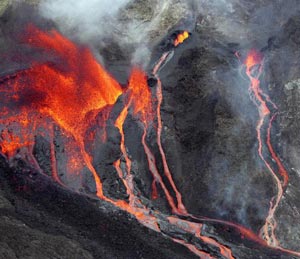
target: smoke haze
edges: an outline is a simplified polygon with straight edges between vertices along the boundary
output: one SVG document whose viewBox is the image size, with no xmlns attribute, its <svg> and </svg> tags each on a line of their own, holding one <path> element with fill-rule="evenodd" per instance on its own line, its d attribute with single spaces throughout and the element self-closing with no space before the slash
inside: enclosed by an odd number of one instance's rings
<svg viewBox="0 0 300 259">
<path fill-rule="evenodd" d="M 154 46 L 160 38 L 164 37 L 172 27 L 179 23 L 181 19 L 191 16 L 191 5 L 192 1 L 176 1 L 172 0 L 160 1 L 146 1 L 116 0 L 112 2 L 111 0 L 93 0 L 89 1 L 73 0 L 43 0 L 39 6 L 39 11 L 41 16 L 54 21 L 62 33 L 73 39 L 77 40 L 92 47 L 99 46 L 99 44 L 106 44 L 100 41 L 105 38 L 109 38 L 119 43 L 121 48 L 126 49 L 126 53 L 131 52 L 133 63 L 144 65 L 149 61 L 151 50 L 151 46 Z"/>
<path fill-rule="evenodd" d="M 111 0 L 91 0 L 87 1 L 75 0 L 52 0 L 50 1 L 43 1 L 39 7 L 41 15 L 56 22 L 62 32 L 74 36 L 74 34 L 80 39 L 84 41 L 88 41 L 92 39 L 97 35 L 99 36 L 103 35 L 109 31 L 115 17 L 120 8 L 124 7 L 130 0 L 113 0 L 113 5 Z"/>
</svg>

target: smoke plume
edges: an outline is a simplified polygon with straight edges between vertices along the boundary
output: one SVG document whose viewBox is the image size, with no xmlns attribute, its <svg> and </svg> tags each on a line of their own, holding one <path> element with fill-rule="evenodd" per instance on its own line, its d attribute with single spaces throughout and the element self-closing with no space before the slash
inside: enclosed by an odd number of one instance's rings
<svg viewBox="0 0 300 259">
<path fill-rule="evenodd" d="M 105 43 L 100 41 L 104 39 L 109 39 L 117 42 L 121 49 L 125 50 L 126 53 L 130 53 L 133 63 L 146 65 L 150 58 L 151 48 L 175 26 L 183 19 L 191 17 L 191 1 L 184 0 L 180 1 L 169 0 L 165 1 L 143 1 L 121 0 L 109 1 L 111 0 L 93 0 L 89 1 L 73 0 L 45 0 L 40 3 L 39 8 L 41 16 L 54 21 L 62 33 L 85 44 L 89 44 L 93 48 Z"/>
<path fill-rule="evenodd" d="M 109 32 L 114 21 L 115 17 L 119 10 L 127 4 L 130 0 L 114 0 L 113 3 L 109 0 L 92 0 L 88 1 L 74 0 L 53 0 L 49 1 L 47 0 L 42 2 L 39 7 L 42 16 L 55 21 L 58 25 L 61 31 L 69 35 L 75 36 L 84 41 L 88 41 L 104 35 Z"/>
</svg>

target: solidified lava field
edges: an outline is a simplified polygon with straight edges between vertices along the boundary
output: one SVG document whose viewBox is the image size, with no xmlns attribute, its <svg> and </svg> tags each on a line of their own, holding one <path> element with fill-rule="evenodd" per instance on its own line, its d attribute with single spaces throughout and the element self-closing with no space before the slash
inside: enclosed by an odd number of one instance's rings
<svg viewBox="0 0 300 259">
<path fill-rule="evenodd" d="M 116 0 L 113 5 L 109 0 L 80 1 L 76 0 L 36 0 L 12 1 L 6 0 L 0 2 L 0 258 L 166 258 L 239 259 L 300 258 L 300 142 L 299 138 L 300 66 L 300 6 L 297 0 L 223 0 L 152 0 Z"/>
</svg>

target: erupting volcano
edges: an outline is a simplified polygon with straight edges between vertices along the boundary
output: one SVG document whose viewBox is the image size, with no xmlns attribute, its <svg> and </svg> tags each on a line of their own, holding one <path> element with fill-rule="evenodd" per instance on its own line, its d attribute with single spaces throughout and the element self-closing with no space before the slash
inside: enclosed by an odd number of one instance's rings
<svg viewBox="0 0 300 259">
<path fill-rule="evenodd" d="M 53 129 L 57 124 L 64 132 L 65 137 L 69 139 L 66 147 L 67 157 L 67 174 L 75 174 L 79 179 L 84 167 L 88 168 L 93 177 L 98 198 L 109 202 L 132 214 L 143 224 L 155 230 L 160 232 L 159 224 L 160 218 L 165 216 L 146 207 L 136 193 L 134 179 L 131 172 L 131 161 L 125 144 L 124 123 L 129 113 L 135 118 L 143 131 L 141 142 L 149 164 L 149 170 L 153 178 L 152 191 L 152 198 L 156 199 L 158 194 L 157 185 L 161 187 L 172 212 L 179 215 L 188 215 L 181 196 L 172 178 L 161 141 L 162 124 L 160 110 L 162 99 L 162 85 L 157 73 L 169 54 L 165 53 L 155 66 L 152 72 L 158 82 L 154 101 L 150 89 L 147 84 L 147 76 L 143 71 L 137 68 L 133 69 L 127 87 L 123 88 L 113 79 L 95 59 L 87 48 L 77 46 L 56 31 L 44 32 L 31 25 L 26 31 L 24 41 L 45 54 L 50 53 L 59 61 L 44 63 L 33 63 L 30 68 L 2 78 L 2 106 L 1 110 L 2 120 L 1 149 L 3 154 L 9 159 L 19 154 L 30 162 L 38 171 L 43 172 L 33 154 L 35 136 L 41 132 L 51 144 L 55 142 Z M 121 158 L 114 162 L 116 170 L 126 189 L 129 201 L 112 199 L 104 194 L 101 178 L 94 165 L 93 155 L 89 153 L 86 141 L 88 131 L 91 126 L 105 127 L 107 122 L 95 117 L 106 108 L 113 106 L 121 95 L 124 95 L 123 108 L 114 123 L 121 136 L 120 150 L 125 161 L 125 167 L 121 168 Z M 157 131 L 157 143 L 163 163 L 164 173 L 176 195 L 173 197 L 159 171 L 152 151 L 147 142 L 147 136 L 150 127 L 155 127 Z M 61 179 L 59 175 L 55 153 L 53 144 L 51 145 L 52 175 L 53 179 L 66 188 L 73 188 L 68 181 Z M 192 251 L 201 256 L 205 254 L 194 245 L 170 236 L 175 241 L 185 245 Z M 200 233 L 201 224 L 191 223 L 187 231 L 204 240 Z M 222 254 L 227 254 L 226 258 L 233 258 L 230 252 L 222 252 L 226 248 L 214 241 L 211 245 L 220 247 Z M 180 219 L 170 218 L 169 223 L 181 226 Z M 9 107 L 17 107 L 12 114 Z M 186 39 L 179 35 L 180 43 Z M 174 46 L 180 44 L 174 41 Z M 93 195 L 86 190 L 87 195 Z M 109 119 L 109 115 L 102 118 Z"/>
<path fill-rule="evenodd" d="M 265 169 L 271 176 L 276 188 L 276 193 L 270 201 L 270 206 L 263 225 L 258 232 L 239 223 L 216 217 L 203 216 L 192 213 L 186 203 L 187 199 L 181 189 L 181 181 L 194 181 L 189 178 L 189 172 L 184 172 L 184 177 L 176 177 L 166 149 L 168 142 L 164 138 L 164 127 L 162 109 L 164 99 L 163 82 L 160 73 L 181 47 L 188 43 L 193 36 L 188 30 L 181 31 L 169 40 L 171 47 L 163 50 L 151 66 L 149 74 L 139 66 L 133 66 L 126 85 L 120 84 L 96 58 L 91 50 L 86 46 L 75 43 L 56 30 L 43 31 L 31 23 L 20 37 L 20 42 L 34 54 L 38 53 L 38 59 L 33 56 L 27 67 L 5 75 L 0 78 L 0 128 L 1 132 L 0 141 L 1 154 L 5 157 L 7 163 L 12 165 L 18 159 L 26 162 L 32 169 L 42 175 L 53 178 L 50 181 L 71 193 L 106 203 L 133 216 L 140 224 L 185 247 L 199 258 L 207 259 L 216 258 L 239 259 L 235 250 L 231 248 L 230 242 L 218 237 L 223 233 L 233 243 L 237 240 L 238 246 L 248 246 L 252 249 L 261 249 L 270 254 L 300 257 L 300 252 L 284 248 L 278 240 L 276 230 L 276 212 L 289 184 L 289 175 L 288 170 L 273 144 L 272 128 L 279 109 L 263 88 L 261 81 L 264 73 L 264 56 L 259 51 L 251 50 L 245 58 L 236 52 L 241 68 L 250 84 L 248 91 L 251 99 L 256 108 L 258 116 L 256 130 L 257 151 Z M 108 176 L 115 177 L 116 187 L 106 186 Z M 39 141 L 43 141 L 43 151 L 38 154 Z M 117 152 L 110 150 L 111 141 L 116 147 Z M 146 167 L 142 162 L 139 164 L 135 161 L 145 161 Z M 47 172 L 47 162 L 51 166 Z M 197 197 L 194 199 L 205 199 L 205 197 Z M 103 152 L 108 156 L 105 161 Z M 108 167 L 113 169 L 106 171 Z"/>
</svg>

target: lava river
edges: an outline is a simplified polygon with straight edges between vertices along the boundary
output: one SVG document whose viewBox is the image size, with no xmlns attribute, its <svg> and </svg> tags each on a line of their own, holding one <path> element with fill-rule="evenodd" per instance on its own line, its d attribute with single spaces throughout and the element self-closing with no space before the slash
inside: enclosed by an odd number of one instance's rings
<svg viewBox="0 0 300 259">
<path fill-rule="evenodd" d="M 288 183 L 289 178 L 288 173 L 280 159 L 274 150 L 271 141 L 271 134 L 272 124 L 276 117 L 278 109 L 276 105 L 262 89 L 260 86 L 260 78 L 263 72 L 264 63 L 263 54 L 254 50 L 250 50 L 243 64 L 246 73 L 250 81 L 249 94 L 251 99 L 257 108 L 259 117 L 256 128 L 258 147 L 258 154 L 273 178 L 277 188 L 277 193 L 270 202 L 270 208 L 264 225 L 260 231 L 260 235 L 269 245 L 288 252 L 295 255 L 300 256 L 300 252 L 296 252 L 281 248 L 279 242 L 276 237 L 275 232 L 277 224 L 275 217 L 276 210 L 281 200 Z"/>
</svg>

